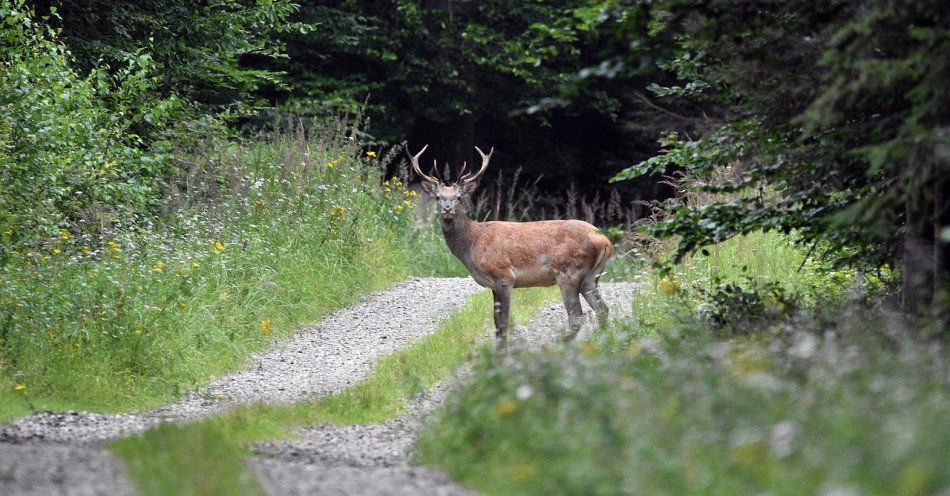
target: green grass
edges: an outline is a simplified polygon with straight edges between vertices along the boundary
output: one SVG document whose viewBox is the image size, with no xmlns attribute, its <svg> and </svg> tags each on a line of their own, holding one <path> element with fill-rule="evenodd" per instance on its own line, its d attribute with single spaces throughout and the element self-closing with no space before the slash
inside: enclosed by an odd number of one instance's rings
<svg viewBox="0 0 950 496">
<path fill-rule="evenodd" d="M 396 416 L 405 409 L 406 401 L 415 394 L 433 385 L 471 357 L 478 341 L 492 333 L 491 295 L 485 291 L 477 294 L 461 309 L 440 325 L 436 332 L 381 360 L 365 380 L 342 392 L 328 397 L 287 405 L 256 404 L 242 407 L 210 419 L 182 426 L 164 426 L 112 444 L 112 449 L 130 466 L 130 475 L 145 495 L 178 494 L 253 494 L 257 489 L 240 458 L 247 454 L 245 443 L 259 440 L 291 437 L 295 427 L 326 422 L 342 424 L 380 422 Z M 551 288 L 517 290 L 512 312 L 515 322 L 524 322 L 539 308 L 557 299 L 557 292 Z M 218 457 L 213 466 L 206 460 Z"/>
<path fill-rule="evenodd" d="M 648 330 L 679 325 L 681 313 L 694 311 L 702 299 L 701 292 L 710 291 L 723 284 L 737 284 L 748 289 L 753 284 L 775 283 L 803 304 L 810 305 L 820 301 L 832 302 L 840 298 L 845 288 L 854 281 L 854 273 L 847 271 L 828 271 L 823 269 L 816 260 L 806 260 L 804 251 L 794 243 L 793 237 L 774 232 L 768 233 L 757 232 L 735 237 L 706 249 L 708 255 L 698 252 L 674 267 L 668 276 L 644 266 L 628 279 L 641 284 L 634 294 L 632 316 L 633 324 L 642 329 Z"/>
<path fill-rule="evenodd" d="M 802 254 L 785 248 L 787 240 L 771 234 L 741 238 L 684 262 L 667 280 L 654 273 L 643 276 L 644 288 L 633 300 L 636 317 L 570 350 L 557 350 L 520 356 L 518 360 L 499 362 L 484 356 L 471 385 L 451 399 L 416 444 L 422 462 L 439 467 L 472 488 L 496 495 L 600 495 L 633 494 L 706 495 L 759 494 L 789 495 L 838 493 L 912 496 L 938 493 L 950 486 L 950 471 L 942 461 L 950 449 L 950 432 L 943 427 L 950 412 L 950 388 L 945 351 L 914 334 L 918 330 L 872 307 L 844 302 L 830 294 L 846 274 L 823 276 L 809 267 L 798 273 Z M 714 276 L 736 282 L 766 277 L 818 304 L 751 323 L 737 335 L 716 330 L 703 316 L 700 289 L 715 290 Z"/>
<path fill-rule="evenodd" d="M 383 186 L 379 159 L 362 153 L 361 143 L 348 140 L 340 130 L 311 139 L 282 135 L 270 141 L 220 146 L 192 158 L 196 165 L 183 191 L 170 191 L 163 216 L 127 223 L 116 217 L 105 238 L 65 230 L 55 239 L 39 239 L 12 250 L 13 258 L 0 267 L 0 420 L 41 409 L 111 411 L 139 410 L 163 404 L 241 365 L 249 354 L 301 326 L 319 319 L 327 310 L 348 304 L 367 291 L 382 288 L 409 275 L 414 261 L 410 242 L 412 196 L 403 186 Z"/>
</svg>

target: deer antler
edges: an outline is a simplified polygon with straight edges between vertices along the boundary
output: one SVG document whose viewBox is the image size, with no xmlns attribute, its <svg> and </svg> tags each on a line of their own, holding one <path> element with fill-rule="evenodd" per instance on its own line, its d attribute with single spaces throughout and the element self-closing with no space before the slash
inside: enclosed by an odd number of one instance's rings
<svg viewBox="0 0 950 496">
<path fill-rule="evenodd" d="M 418 159 L 427 148 L 429 145 L 425 145 L 416 155 L 412 155 L 407 144 L 406 147 L 407 154 L 409 154 L 412 166 L 414 171 L 424 180 L 430 182 L 434 184 L 440 184 L 440 181 L 437 179 L 427 175 L 422 172 L 418 163 Z"/>
<path fill-rule="evenodd" d="M 487 168 L 489 164 L 490 159 L 494 149 L 492 147 L 487 155 L 480 149 L 476 146 L 475 148 L 481 156 L 482 160 L 482 164 L 480 169 L 474 174 L 468 174 L 461 176 L 459 180 L 459 184 L 463 184 L 472 182 L 478 179 L 484 172 Z"/>
</svg>

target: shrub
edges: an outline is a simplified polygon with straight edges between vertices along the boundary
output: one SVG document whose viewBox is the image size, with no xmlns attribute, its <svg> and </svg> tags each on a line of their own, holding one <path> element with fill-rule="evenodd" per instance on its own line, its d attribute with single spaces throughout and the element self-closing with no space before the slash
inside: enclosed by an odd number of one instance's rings
<svg viewBox="0 0 950 496">
<path fill-rule="evenodd" d="M 169 156 L 163 153 L 161 143 L 143 144 L 132 129 L 139 122 L 161 127 L 173 119 L 180 102 L 174 98 L 157 98 L 147 91 L 155 82 L 154 65 L 148 54 L 141 52 L 126 60 L 126 65 L 111 75 L 95 69 L 87 77 L 80 77 L 71 66 L 71 55 L 57 39 L 57 33 L 35 17 L 22 0 L 0 0 L 0 11 L 4 20 L 0 27 L 0 128 L 0 228 L 0 263 L 4 262 L 14 246 L 44 238 L 57 238 L 63 228 L 72 232 L 94 231 L 104 223 L 114 219 L 133 216 L 154 207 L 158 199 L 158 179 L 168 171 Z"/>
</svg>

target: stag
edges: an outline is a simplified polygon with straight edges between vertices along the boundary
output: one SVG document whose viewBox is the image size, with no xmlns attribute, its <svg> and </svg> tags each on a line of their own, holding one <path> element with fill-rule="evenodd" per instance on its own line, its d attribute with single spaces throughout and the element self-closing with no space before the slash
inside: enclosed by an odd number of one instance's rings
<svg viewBox="0 0 950 496">
<path fill-rule="evenodd" d="M 461 200 L 477 189 L 479 177 L 487 170 L 494 148 L 487 155 L 475 146 L 482 160 L 481 167 L 477 172 L 465 174 L 465 166 L 456 182 L 450 185 L 421 171 L 418 161 L 427 145 L 415 156 L 407 149 L 413 170 L 421 177 L 423 190 L 435 199 L 441 214 L 442 231 L 448 248 L 465 266 L 478 284 L 491 290 L 494 298 L 494 321 L 496 329 L 496 342 L 499 348 L 506 347 L 510 307 L 513 288 L 559 286 L 568 315 L 569 331 L 564 340 L 570 342 L 576 335 L 585 321 L 580 299 L 581 294 L 597 314 L 601 324 L 606 320 L 608 309 L 598 291 L 598 279 L 613 251 L 612 243 L 591 224 L 578 220 L 554 220 L 530 222 L 474 221 L 465 214 Z"/>
</svg>

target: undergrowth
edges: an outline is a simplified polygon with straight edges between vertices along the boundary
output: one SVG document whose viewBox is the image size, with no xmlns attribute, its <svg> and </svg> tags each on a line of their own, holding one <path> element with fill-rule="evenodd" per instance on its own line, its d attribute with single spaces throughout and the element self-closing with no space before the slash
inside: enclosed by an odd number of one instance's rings
<svg viewBox="0 0 950 496">
<path fill-rule="evenodd" d="M 542 352 L 503 362 L 484 357 L 470 385 L 453 396 L 416 443 L 421 462 L 439 467 L 467 485 L 489 494 L 522 495 L 711 494 L 839 494 L 920 495 L 940 493 L 950 487 L 950 472 L 942 461 L 950 446 L 950 437 L 942 425 L 950 412 L 950 385 L 945 344 L 927 337 L 918 323 L 901 317 L 882 300 L 844 294 L 852 274 L 824 274 L 808 266 L 798 271 L 803 256 L 783 237 L 765 233 L 734 240 L 686 260 L 668 277 L 646 273 L 633 300 L 634 317 L 599 333 L 574 349 Z"/>
</svg>

